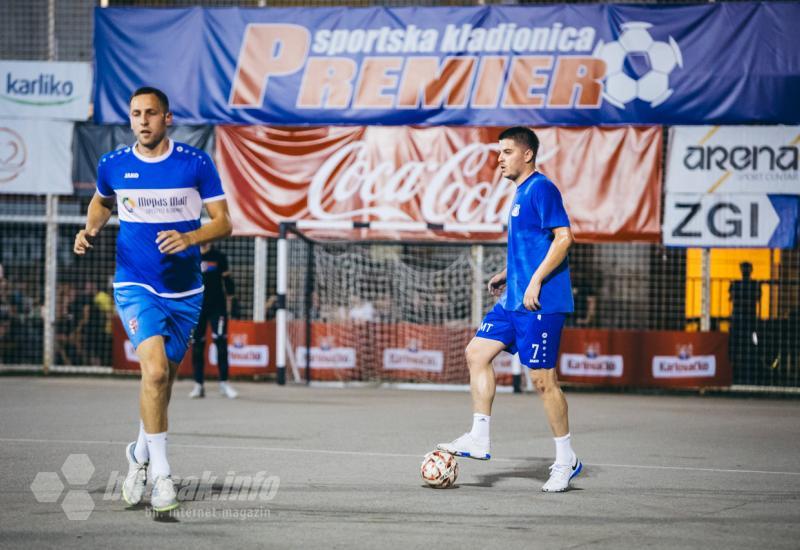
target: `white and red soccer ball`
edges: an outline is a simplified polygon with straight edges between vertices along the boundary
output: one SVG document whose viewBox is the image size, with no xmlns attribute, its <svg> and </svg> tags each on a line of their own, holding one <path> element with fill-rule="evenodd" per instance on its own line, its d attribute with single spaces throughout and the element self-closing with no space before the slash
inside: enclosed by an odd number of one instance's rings
<svg viewBox="0 0 800 550">
<path fill-rule="evenodd" d="M 423 459 L 421 466 L 421 474 L 424 481 L 430 486 L 434 488 L 447 488 L 453 486 L 458 476 L 458 464 L 454 455 L 445 451 L 435 450 L 426 454 Z"/>
</svg>

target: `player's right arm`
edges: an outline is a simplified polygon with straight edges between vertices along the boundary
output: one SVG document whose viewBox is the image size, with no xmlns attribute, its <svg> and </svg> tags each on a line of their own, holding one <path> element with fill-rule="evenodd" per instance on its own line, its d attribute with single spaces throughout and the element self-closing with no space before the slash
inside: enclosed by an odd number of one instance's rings
<svg viewBox="0 0 800 550">
<path fill-rule="evenodd" d="M 92 242 L 111 217 L 114 203 L 114 197 L 104 197 L 96 193 L 93 197 L 89 205 L 87 213 L 87 219 L 85 227 L 76 234 L 73 252 L 78 255 L 85 255 L 88 249 L 92 248 Z"/>
<path fill-rule="evenodd" d="M 490 293 L 494 296 L 500 296 L 502 293 L 506 285 L 507 275 L 507 269 L 504 270 L 496 274 L 489 280 L 488 285 L 488 289 Z"/>
</svg>

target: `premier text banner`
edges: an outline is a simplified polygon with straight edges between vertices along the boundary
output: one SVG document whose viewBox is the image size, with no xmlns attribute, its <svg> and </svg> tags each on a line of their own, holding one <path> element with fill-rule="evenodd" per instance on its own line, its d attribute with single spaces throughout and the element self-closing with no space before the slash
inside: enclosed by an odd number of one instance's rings
<svg viewBox="0 0 800 550">
<path fill-rule="evenodd" d="M 95 12 L 95 45 L 97 72 L 95 111 L 99 123 L 124 123 L 132 89 L 146 84 L 161 87 L 171 96 L 176 120 L 181 123 L 361 124 L 535 125 L 781 123 L 800 123 L 800 32 L 800 8 L 790 3 L 715 3 L 695 6 L 567 5 L 416 8 L 220 9 L 146 9 L 98 8 Z"/>
</svg>

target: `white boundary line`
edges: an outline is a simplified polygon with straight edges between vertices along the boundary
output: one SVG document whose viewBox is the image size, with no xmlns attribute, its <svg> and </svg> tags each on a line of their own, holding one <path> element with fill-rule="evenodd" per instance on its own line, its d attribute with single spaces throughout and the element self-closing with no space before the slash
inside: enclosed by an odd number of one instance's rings
<svg viewBox="0 0 800 550">
<path fill-rule="evenodd" d="M 243 450 L 248 451 L 335 455 L 354 456 L 370 456 L 384 458 L 420 458 L 421 455 L 415 454 L 393 453 L 360 451 L 344 451 L 325 449 L 286 448 L 278 447 L 236 446 L 189 444 L 182 444 L 170 442 L 170 447 L 193 449 L 222 450 L 228 451 Z M 608 468 L 681 471 L 692 472 L 777 475 L 788 476 L 800 476 L 800 472 L 765 471 L 761 470 L 708 468 L 672 466 L 618 464 L 596 463 L 587 462 L 587 466 L 592 466 Z M 58 439 L 0 438 L 0 443 L 73 444 L 122 446 L 129 445 L 129 441 L 62 440 Z M 492 458 L 492 462 L 516 463 L 528 460 L 522 458 L 512 459 Z"/>
</svg>

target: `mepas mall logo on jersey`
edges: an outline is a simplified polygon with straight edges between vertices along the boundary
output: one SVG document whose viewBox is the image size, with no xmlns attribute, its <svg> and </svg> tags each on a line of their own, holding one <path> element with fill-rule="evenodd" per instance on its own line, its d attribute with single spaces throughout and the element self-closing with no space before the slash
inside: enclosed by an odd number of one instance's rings
<svg viewBox="0 0 800 550">
<path fill-rule="evenodd" d="M 669 76 L 675 69 L 683 67 L 683 58 L 677 42 L 670 35 L 666 41 L 655 41 L 650 31 L 652 24 L 645 22 L 628 22 L 622 24 L 620 28 L 621 32 L 617 40 L 606 43 L 600 40 L 594 50 L 593 55 L 603 60 L 606 66 L 603 95 L 608 102 L 619 108 L 623 108 L 635 99 L 649 103 L 652 108 L 665 102 L 674 92 L 670 87 Z"/>
<path fill-rule="evenodd" d="M 578 354 L 562 353 L 559 368 L 561 374 L 575 376 L 613 377 L 617 378 L 623 376 L 624 361 L 622 355 L 606 355 L 602 354 L 601 346 L 599 342 L 590 342 L 585 344 L 584 350 L 584 354 Z"/>
<path fill-rule="evenodd" d="M 716 356 L 712 355 L 693 356 L 693 346 L 690 344 L 679 344 L 676 348 L 676 354 L 673 356 L 654 356 L 652 363 L 653 378 L 693 378 L 714 377 L 716 373 Z"/>
<path fill-rule="evenodd" d="M 145 196 L 141 196 L 139 199 L 139 206 L 146 208 L 150 208 L 181 207 L 186 206 L 188 198 L 187 196 L 156 197 Z"/>
<path fill-rule="evenodd" d="M 145 223 L 164 223 L 195 220 L 200 218 L 202 207 L 202 201 L 196 188 L 174 188 L 172 189 L 124 189 L 125 196 L 117 195 L 119 204 L 118 212 L 121 221 Z"/>
<path fill-rule="evenodd" d="M 420 349 L 421 343 L 419 339 L 409 339 L 406 348 L 386 348 L 383 352 L 383 368 L 389 370 L 412 370 L 428 372 L 443 372 L 444 359 L 443 352 L 439 350 L 430 350 Z"/>
<path fill-rule="evenodd" d="M 136 203 L 134 199 L 131 198 L 126 196 L 121 199 L 121 203 L 125 209 L 126 210 L 130 213 L 133 213 L 136 207 Z"/>
</svg>

